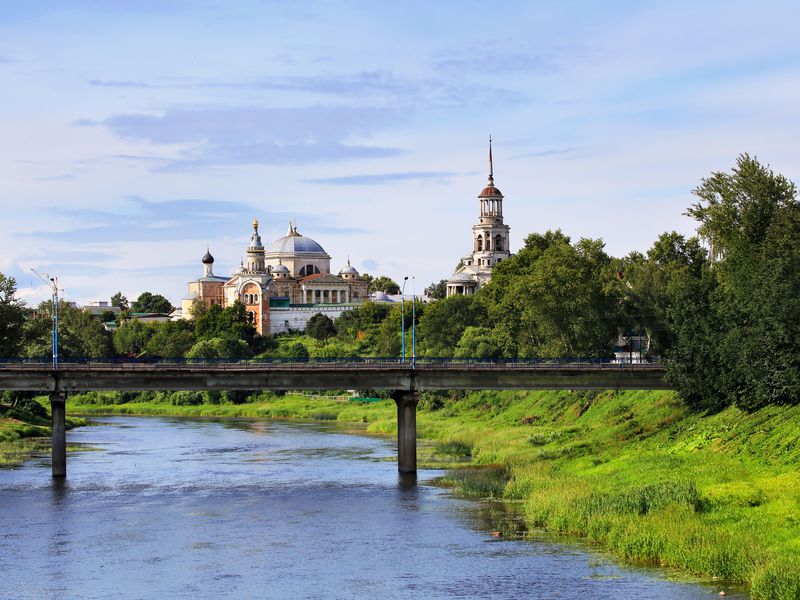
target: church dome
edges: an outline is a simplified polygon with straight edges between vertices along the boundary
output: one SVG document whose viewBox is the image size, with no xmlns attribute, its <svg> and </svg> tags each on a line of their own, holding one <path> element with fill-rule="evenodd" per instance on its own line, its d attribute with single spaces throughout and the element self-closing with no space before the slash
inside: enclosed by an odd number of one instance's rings
<svg viewBox="0 0 800 600">
<path fill-rule="evenodd" d="M 209 250 L 207 250 L 207 251 L 201 260 L 203 264 L 213 264 L 214 262 L 214 257 L 211 255 Z"/>
<path fill-rule="evenodd" d="M 271 268 L 272 273 L 283 274 L 287 274 L 290 272 L 288 268 L 284 265 L 280 264 Z"/>
<path fill-rule="evenodd" d="M 498 188 L 493 185 L 489 185 L 483 189 L 479 196 L 481 198 L 487 197 L 491 197 L 502 198 L 503 196 L 501 192 Z"/>
<path fill-rule="evenodd" d="M 283 237 L 275 241 L 268 252 L 279 254 L 310 253 L 326 255 L 325 251 L 320 244 L 312 239 L 302 235 L 294 233 Z"/>
<path fill-rule="evenodd" d="M 348 266 L 344 267 L 340 272 L 340 274 L 345 274 L 358 275 L 358 271 L 354 267 L 348 265 Z"/>
</svg>

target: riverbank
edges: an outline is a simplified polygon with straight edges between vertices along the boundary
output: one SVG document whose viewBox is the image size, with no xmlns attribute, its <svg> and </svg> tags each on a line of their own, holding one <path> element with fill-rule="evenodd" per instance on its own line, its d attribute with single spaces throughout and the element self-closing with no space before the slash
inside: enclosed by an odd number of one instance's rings
<svg viewBox="0 0 800 600">
<path fill-rule="evenodd" d="M 800 475 L 796 467 L 800 454 L 800 407 L 770 407 L 750 414 L 731 408 L 714 415 L 691 414 L 674 394 L 667 392 L 485 392 L 449 396 L 424 395 L 418 415 L 418 434 L 433 445 L 420 460 L 463 462 L 480 468 L 452 472 L 449 479 L 467 494 L 520 500 L 528 526 L 581 537 L 606 548 L 629 561 L 672 566 L 701 577 L 748 583 L 754 599 L 800 599 Z M 269 418 L 296 418 L 366 423 L 368 433 L 395 434 L 395 410 L 392 402 L 358 403 L 294 395 L 276 396 L 264 394 L 245 404 L 174 405 L 172 395 L 148 396 L 158 402 L 118 402 L 119 395 L 89 394 L 68 399 L 68 412 L 90 414 L 143 414 Z"/>
<path fill-rule="evenodd" d="M 43 404 L 39 404 L 42 408 L 34 413 L 28 410 L 11 410 L 6 406 L 0 416 L 0 468 L 7 468 L 15 466 L 35 455 L 49 450 L 51 433 L 50 416 Z M 88 425 L 86 419 L 75 417 L 67 417 L 66 422 L 67 429 Z"/>
</svg>

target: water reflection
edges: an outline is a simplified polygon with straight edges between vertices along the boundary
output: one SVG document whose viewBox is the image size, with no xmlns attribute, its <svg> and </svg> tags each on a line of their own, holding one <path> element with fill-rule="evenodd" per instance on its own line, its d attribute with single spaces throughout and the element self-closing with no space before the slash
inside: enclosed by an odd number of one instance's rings
<svg viewBox="0 0 800 600">
<path fill-rule="evenodd" d="M 372 437 L 340 435 L 335 426 L 262 422 L 216 421 L 122 417 L 108 419 L 110 424 L 70 432 L 70 441 L 87 443 L 104 450 L 70 454 L 68 481 L 52 482 L 48 464 L 32 460 L 20 469 L 0 473 L 0 597 L 136 598 L 149 597 L 190 598 L 244 597 L 305 598 L 571 598 L 580 597 L 624 599 L 656 596 L 683 599 L 708 598 L 713 588 L 667 582 L 661 574 L 621 568 L 577 547 L 560 545 L 550 540 L 523 541 L 520 520 L 502 503 L 478 504 L 455 498 L 428 483 L 436 473 L 420 472 L 420 479 L 395 472 L 393 442 Z"/>
</svg>

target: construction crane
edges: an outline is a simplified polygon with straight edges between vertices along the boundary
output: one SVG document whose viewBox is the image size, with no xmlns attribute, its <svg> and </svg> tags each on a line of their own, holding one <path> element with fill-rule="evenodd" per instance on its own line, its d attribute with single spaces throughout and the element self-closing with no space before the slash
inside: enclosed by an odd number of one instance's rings
<svg viewBox="0 0 800 600">
<path fill-rule="evenodd" d="M 51 287 L 52 292 L 51 299 L 52 336 L 52 346 L 53 368 L 58 369 L 58 307 L 59 297 L 58 278 L 47 274 L 43 274 L 31 267 L 31 271 L 35 273 L 41 280 Z"/>
</svg>

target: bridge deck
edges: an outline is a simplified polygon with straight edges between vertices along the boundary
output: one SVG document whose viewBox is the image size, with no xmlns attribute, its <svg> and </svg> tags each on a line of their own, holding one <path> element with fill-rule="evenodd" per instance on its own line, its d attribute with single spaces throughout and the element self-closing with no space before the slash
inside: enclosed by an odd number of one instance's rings
<svg viewBox="0 0 800 600">
<path fill-rule="evenodd" d="M 317 362 L 157 362 L 86 362 L 61 364 L 58 369 L 43 363 L 0 363 L 0 390 L 55 392 L 165 390 L 306 390 L 382 389 L 416 391 L 457 389 L 466 390 L 495 389 L 670 389 L 664 378 L 664 367 L 659 364 L 617 364 L 588 361 L 584 362 L 448 361 L 405 363 L 397 361 L 342 360 Z"/>
</svg>

